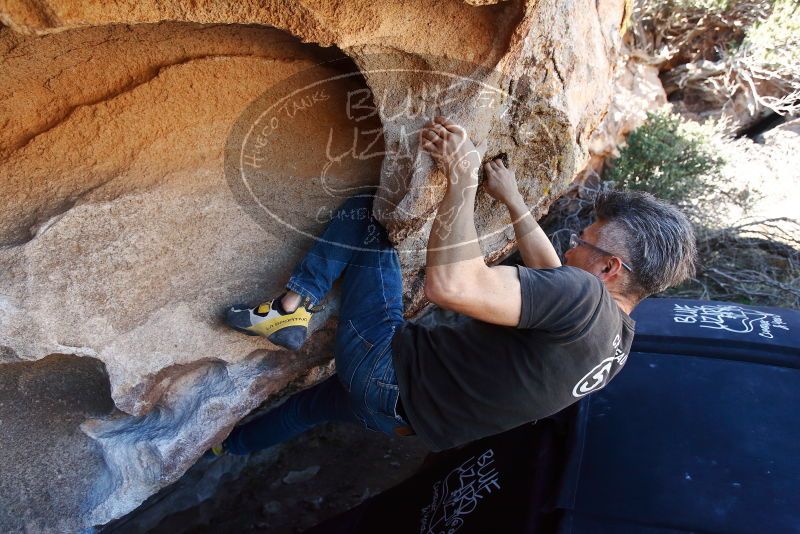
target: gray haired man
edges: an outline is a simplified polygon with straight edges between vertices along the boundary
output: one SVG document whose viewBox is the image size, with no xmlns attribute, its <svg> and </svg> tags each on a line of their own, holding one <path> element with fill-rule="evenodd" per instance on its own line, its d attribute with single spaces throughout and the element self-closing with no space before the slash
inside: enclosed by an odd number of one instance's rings
<svg viewBox="0 0 800 534">
<path fill-rule="evenodd" d="M 416 434 L 434 451 L 450 448 L 548 416 L 606 385 L 624 366 L 633 339 L 635 323 L 629 315 L 640 300 L 684 280 L 693 274 L 696 251 L 692 227 L 681 212 L 645 193 L 611 192 L 601 195 L 596 202 L 598 220 L 573 237 L 563 265 L 545 234 L 537 225 L 518 190 L 514 172 L 497 159 L 484 164 L 486 192 L 509 208 L 524 266 L 486 266 L 474 222 L 474 208 L 481 157 L 463 128 L 444 117 L 437 117 L 422 128 L 420 143 L 447 175 L 448 186 L 433 223 L 427 249 L 425 293 L 430 301 L 461 314 L 456 324 L 428 326 L 405 321 L 402 316 L 402 279 L 396 251 L 377 221 L 372 220 L 371 199 L 350 198 L 337 213 L 364 212 L 369 217 L 335 217 L 308 255 L 300 262 L 281 297 L 256 308 L 236 307 L 228 319 L 234 328 L 281 342 L 281 328 L 295 328 L 292 349 L 304 342 L 306 313 L 302 299 L 313 305 L 322 300 L 336 278 L 343 276 L 342 302 L 335 354 L 338 373 L 320 384 L 291 396 L 283 405 L 235 430 L 219 450 L 243 455 L 276 444 L 326 420 L 349 421 L 383 433 Z"/>
</svg>

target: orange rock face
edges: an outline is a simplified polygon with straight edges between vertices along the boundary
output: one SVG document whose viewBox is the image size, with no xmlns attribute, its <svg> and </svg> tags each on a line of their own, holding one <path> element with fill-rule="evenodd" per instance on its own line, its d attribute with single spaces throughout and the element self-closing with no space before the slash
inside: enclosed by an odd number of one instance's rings
<svg viewBox="0 0 800 534">
<path fill-rule="evenodd" d="M 0 1 L 0 211 L 0 363 L 37 360 L 55 354 L 97 358 L 105 367 L 116 412 L 82 424 L 105 468 L 83 505 L 60 517 L 14 493 L 0 498 L 27 509 L 22 519 L 0 517 L 3 529 L 59 530 L 102 524 L 133 509 L 148 496 L 173 481 L 250 410 L 294 382 L 309 383 L 331 372 L 328 340 L 335 325 L 336 301 L 311 324 L 318 332 L 303 353 L 287 354 L 264 340 L 242 337 L 221 326 L 219 315 L 230 303 L 261 300 L 279 291 L 313 235 L 348 192 L 378 186 L 375 212 L 398 246 L 405 271 L 408 314 L 423 305 L 420 287 L 427 233 L 445 187 L 444 179 L 416 143 L 416 133 L 427 117 L 443 112 L 465 126 L 476 143 L 487 141 L 486 158 L 504 154 L 516 168 L 521 190 L 535 214 L 540 215 L 587 161 L 589 140 L 608 109 L 624 2 L 500 2 L 495 4 L 379 2 L 163 2 L 43 3 Z M 487 261 L 497 260 L 515 247 L 507 210 L 480 191 L 475 216 Z M 46 465 L 24 477 L 51 477 Z M 280 126 L 263 135 L 271 112 Z"/>
</svg>

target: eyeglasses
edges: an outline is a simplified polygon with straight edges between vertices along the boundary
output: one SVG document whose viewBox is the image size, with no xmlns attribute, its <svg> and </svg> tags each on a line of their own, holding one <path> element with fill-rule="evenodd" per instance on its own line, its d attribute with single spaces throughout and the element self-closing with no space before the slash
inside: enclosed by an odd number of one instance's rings
<svg viewBox="0 0 800 534">
<path fill-rule="evenodd" d="M 577 234 L 573 233 L 570 236 L 569 245 L 569 249 L 573 249 L 580 245 L 586 246 L 604 255 L 608 256 L 617 257 L 620 261 L 623 267 L 630 272 L 634 270 L 617 255 L 609 252 L 583 240 L 579 238 Z"/>
</svg>

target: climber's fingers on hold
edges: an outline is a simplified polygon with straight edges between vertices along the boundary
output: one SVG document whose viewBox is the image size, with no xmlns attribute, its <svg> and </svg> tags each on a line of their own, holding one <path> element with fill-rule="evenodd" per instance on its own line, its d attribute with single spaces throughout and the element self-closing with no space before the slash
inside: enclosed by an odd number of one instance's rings
<svg viewBox="0 0 800 534">
<path fill-rule="evenodd" d="M 447 117 L 443 116 L 436 116 L 434 121 L 443 127 L 448 131 L 454 133 L 458 133 L 466 135 L 465 129 L 451 120 Z"/>
<path fill-rule="evenodd" d="M 443 140 L 435 130 L 426 128 L 422 131 L 421 135 L 423 140 L 426 140 L 435 144 L 439 144 L 443 142 Z"/>
<path fill-rule="evenodd" d="M 436 145 L 430 141 L 426 140 L 423 140 L 421 145 L 423 149 L 427 151 L 432 153 L 432 155 L 438 153 L 438 149 Z"/>
<path fill-rule="evenodd" d="M 432 131 L 436 131 L 435 128 L 437 124 L 434 119 L 429 119 L 422 127 L 422 131 L 428 130 Z"/>
<path fill-rule="evenodd" d="M 439 137 L 444 138 L 448 135 L 449 131 L 443 126 L 440 124 L 433 124 L 432 129 Z"/>
</svg>

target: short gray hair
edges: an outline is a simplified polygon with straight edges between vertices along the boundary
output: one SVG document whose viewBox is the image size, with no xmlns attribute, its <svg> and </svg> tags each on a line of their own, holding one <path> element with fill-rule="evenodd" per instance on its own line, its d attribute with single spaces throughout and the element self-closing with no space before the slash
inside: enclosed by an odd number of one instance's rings
<svg viewBox="0 0 800 534">
<path fill-rule="evenodd" d="M 595 201 L 595 213 L 599 222 L 604 223 L 599 233 L 598 245 L 609 250 L 624 252 L 633 270 L 629 275 L 624 291 L 639 300 L 678 284 L 695 275 L 697 254 L 695 237 L 692 225 L 684 214 L 675 207 L 645 192 L 612 190 L 599 193 Z"/>
</svg>

